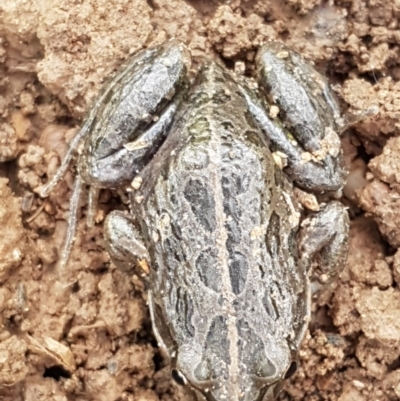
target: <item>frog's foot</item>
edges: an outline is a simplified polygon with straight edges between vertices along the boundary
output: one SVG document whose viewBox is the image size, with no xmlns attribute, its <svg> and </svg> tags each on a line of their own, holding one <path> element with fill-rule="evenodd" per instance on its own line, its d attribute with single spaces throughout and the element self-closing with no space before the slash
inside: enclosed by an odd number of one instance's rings
<svg viewBox="0 0 400 401">
<path fill-rule="evenodd" d="M 298 54 L 290 50 L 280 43 L 276 42 L 270 42 L 261 48 L 258 54 L 256 62 L 259 75 L 259 85 L 261 94 L 265 94 L 271 103 L 263 102 L 255 91 L 251 91 L 244 85 L 240 86 L 248 104 L 251 113 L 271 144 L 273 150 L 284 159 L 283 166 L 288 165 L 285 171 L 300 186 L 306 189 L 319 192 L 340 190 L 343 186 L 346 173 L 341 152 L 341 145 L 339 135 L 343 127 L 343 122 L 337 102 L 325 78 L 320 74 Z M 285 122 L 284 127 L 279 119 Z"/>
<path fill-rule="evenodd" d="M 140 234 L 135 225 L 133 217 L 127 213 L 119 211 L 112 211 L 107 217 L 104 224 L 104 232 L 106 248 L 114 264 L 125 271 L 134 272 L 142 277 L 148 276 L 150 268 L 149 262 L 149 255 Z"/>
<path fill-rule="evenodd" d="M 340 202 L 333 202 L 326 205 L 317 213 L 311 215 L 302 222 L 301 228 L 298 239 L 300 256 L 304 264 L 311 267 L 311 278 L 313 292 L 317 292 L 325 283 L 330 283 L 335 276 L 341 271 L 347 258 L 348 248 L 349 216 L 346 209 Z"/>
</svg>

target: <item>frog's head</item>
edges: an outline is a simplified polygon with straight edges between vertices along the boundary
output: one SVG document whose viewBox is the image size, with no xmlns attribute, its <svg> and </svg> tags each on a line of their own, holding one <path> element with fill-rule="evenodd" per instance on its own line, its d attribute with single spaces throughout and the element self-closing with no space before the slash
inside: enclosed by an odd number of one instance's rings
<svg viewBox="0 0 400 401">
<path fill-rule="evenodd" d="M 297 365 L 295 357 L 290 351 L 286 341 L 273 339 L 262 339 L 249 327 L 243 325 L 236 333 L 237 338 L 229 339 L 229 322 L 221 320 L 209 330 L 219 334 L 212 339 L 209 332 L 204 347 L 197 347 L 193 344 L 188 343 L 181 346 L 177 351 L 176 358 L 173 362 L 172 377 L 180 384 L 187 385 L 197 401 L 274 401 L 281 389 L 285 380 L 295 372 Z"/>
<path fill-rule="evenodd" d="M 248 383 L 242 383 L 242 385 L 248 384 L 244 388 L 244 390 L 237 392 L 235 384 L 230 382 L 210 384 L 200 384 L 204 387 L 201 389 L 188 384 L 188 389 L 195 401 L 275 401 L 279 394 L 284 384 L 284 380 L 280 380 L 273 384 L 267 385 L 261 381 L 257 382 L 251 382 L 247 376 Z M 183 383 L 183 377 L 178 373 L 174 373 L 175 380 L 181 384 Z"/>
<path fill-rule="evenodd" d="M 263 378 L 254 375 L 250 375 L 244 372 L 240 372 L 236 377 L 222 376 L 220 379 L 211 377 L 202 381 L 192 377 L 191 380 L 176 368 L 172 369 L 172 376 L 178 384 L 187 386 L 189 391 L 197 401 L 274 401 L 282 389 L 285 380 L 295 372 L 297 365 L 297 361 L 292 361 L 282 377 L 269 378 L 267 377 Z"/>
</svg>

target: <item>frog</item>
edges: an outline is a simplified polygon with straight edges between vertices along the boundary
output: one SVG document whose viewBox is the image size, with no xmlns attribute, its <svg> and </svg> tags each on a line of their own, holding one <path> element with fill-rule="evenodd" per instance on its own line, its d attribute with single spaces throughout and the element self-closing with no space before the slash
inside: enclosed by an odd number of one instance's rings
<svg viewBox="0 0 400 401">
<path fill-rule="evenodd" d="M 95 194 L 101 188 L 117 188 L 126 184 L 130 192 L 130 212 L 112 211 L 103 223 L 106 248 L 114 264 L 128 274 L 140 276 L 146 286 L 153 331 L 159 347 L 170 369 L 171 376 L 194 400 L 223 401 L 272 401 L 278 396 L 286 380 L 294 374 L 298 365 L 298 354 L 310 320 L 312 295 L 337 275 L 346 260 L 348 248 L 349 218 L 346 208 L 336 199 L 342 190 L 347 173 L 340 144 L 340 133 L 346 128 L 338 103 L 326 79 L 300 55 L 279 42 L 268 42 L 259 49 L 255 63 L 259 82 L 236 76 L 218 61 L 205 60 L 190 78 L 190 52 L 181 42 L 172 41 L 138 52 L 133 59 L 109 84 L 92 110 L 55 177 L 44 189 L 44 194 L 59 180 L 76 152 L 77 144 L 84 143 L 78 158 L 78 176 L 74 192 L 72 220 L 76 220 L 77 203 L 83 183 L 93 186 Z M 298 193 L 310 193 L 319 201 L 310 209 L 302 204 Z M 64 263 L 71 243 L 70 239 L 63 255 Z"/>
</svg>

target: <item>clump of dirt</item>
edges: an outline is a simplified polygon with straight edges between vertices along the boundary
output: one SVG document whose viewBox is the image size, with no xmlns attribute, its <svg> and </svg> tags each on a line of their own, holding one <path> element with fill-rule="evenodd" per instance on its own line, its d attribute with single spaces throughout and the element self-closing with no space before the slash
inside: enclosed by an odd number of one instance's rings
<svg viewBox="0 0 400 401">
<path fill-rule="evenodd" d="M 67 269 L 58 272 L 56 264 L 65 235 L 74 170 L 70 168 L 65 178 L 46 199 L 39 198 L 36 190 L 54 174 L 87 109 L 111 75 L 136 50 L 175 37 L 188 45 L 194 58 L 206 57 L 220 59 L 231 69 L 237 61 L 243 62 L 245 74 L 254 74 L 254 57 L 259 46 L 269 39 L 280 40 L 310 60 L 329 77 L 351 120 L 360 120 L 342 137 L 345 156 L 351 172 L 345 194 L 352 220 L 349 259 L 330 298 L 313 302 L 314 317 L 300 353 L 299 369 L 280 394 L 280 400 L 396 400 L 400 398 L 400 250 L 400 87 L 397 82 L 400 77 L 400 2 L 396 0 L 287 0 L 186 1 L 182 0 L 83 0 L 55 0 L 39 3 L 32 0 L 14 0 L 0 4 L 0 221 L 0 396 L 5 401 L 28 400 L 97 401 L 188 400 L 182 388 L 174 384 L 152 336 L 143 282 L 136 276 L 130 277 L 112 265 L 104 248 L 101 223 L 109 210 L 126 207 L 126 195 L 102 191 L 94 228 L 87 228 L 83 201 L 75 243 Z M 361 117 L 369 108 L 376 108 L 377 114 Z"/>
</svg>

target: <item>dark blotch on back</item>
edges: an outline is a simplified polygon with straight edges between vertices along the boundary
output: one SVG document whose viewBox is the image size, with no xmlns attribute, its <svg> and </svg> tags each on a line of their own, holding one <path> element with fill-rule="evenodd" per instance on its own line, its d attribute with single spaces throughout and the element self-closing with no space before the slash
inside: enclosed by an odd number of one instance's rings
<svg viewBox="0 0 400 401">
<path fill-rule="evenodd" d="M 232 173 L 228 171 L 224 171 L 222 178 L 222 190 L 224 198 L 223 207 L 224 205 L 224 212 L 229 216 L 231 216 L 235 219 L 239 219 L 242 214 L 237 202 L 236 198 L 240 191 L 241 181 L 241 177 Z"/>
<path fill-rule="evenodd" d="M 228 171 L 224 171 L 222 179 L 222 190 L 224 198 L 223 204 L 225 213 L 227 217 L 225 224 L 228 236 L 226 243 L 229 255 L 229 269 L 232 291 L 237 295 L 243 291 L 247 277 L 248 266 L 245 256 L 238 252 L 236 250 L 237 245 L 241 243 L 242 235 L 240 224 L 240 219 L 243 213 L 237 199 L 238 194 L 241 192 L 242 188 L 243 179 L 242 175 L 237 174 L 233 174 Z"/>
<path fill-rule="evenodd" d="M 238 252 L 234 252 L 233 254 L 230 254 L 230 261 L 229 266 L 230 278 L 233 292 L 237 295 L 241 293 L 243 290 L 246 282 L 248 266 L 245 256 Z"/>
<path fill-rule="evenodd" d="M 200 253 L 196 261 L 196 268 L 202 282 L 209 288 L 217 292 L 221 291 L 220 290 L 221 276 L 218 266 L 217 256 L 215 252 L 210 247 Z"/>
<path fill-rule="evenodd" d="M 267 240 L 266 243 L 270 255 L 277 255 L 279 251 L 280 243 L 280 219 L 278 215 L 274 212 L 273 211 L 270 218 L 266 235 Z"/>
<path fill-rule="evenodd" d="M 176 303 L 177 317 L 177 322 L 181 329 L 186 332 L 187 335 L 193 337 L 195 333 L 195 329 L 191 321 L 193 314 L 193 301 L 185 290 L 180 286 L 177 291 L 177 299 Z"/>
<path fill-rule="evenodd" d="M 185 263 L 185 256 L 183 253 L 182 247 L 178 246 L 180 245 L 176 238 L 166 238 L 163 245 L 166 261 L 165 265 L 168 270 L 175 270 L 176 266 L 176 263 Z"/>
<path fill-rule="evenodd" d="M 191 104 L 195 106 L 200 107 L 208 103 L 210 99 L 208 93 L 207 93 L 204 91 L 195 91 L 190 94 L 190 100 Z"/>
<path fill-rule="evenodd" d="M 199 223 L 209 232 L 213 232 L 216 226 L 215 209 L 215 202 L 212 196 L 212 192 L 207 184 L 197 179 L 192 179 L 188 181 L 185 187 L 184 192 L 185 199 L 190 203 L 191 209 Z"/>
<path fill-rule="evenodd" d="M 231 255 L 234 250 L 236 244 L 239 244 L 241 239 L 241 233 L 239 224 L 237 220 L 231 219 L 225 223 L 225 227 L 227 228 L 228 238 L 226 242 L 229 254 Z"/>
<path fill-rule="evenodd" d="M 241 232 L 239 222 L 242 212 L 239 206 L 237 201 L 238 187 L 238 180 L 240 183 L 240 178 L 233 174 L 228 171 L 223 171 L 223 175 L 221 180 L 223 196 L 224 197 L 223 202 L 224 211 L 227 217 L 227 220 L 225 224 L 228 234 L 227 247 L 230 254 L 233 252 L 235 244 L 239 243 L 241 239 Z"/>
<path fill-rule="evenodd" d="M 234 133 L 235 131 L 235 126 L 229 121 L 225 121 L 221 123 L 221 125 L 224 130 L 225 131 L 229 133 Z"/>
</svg>

